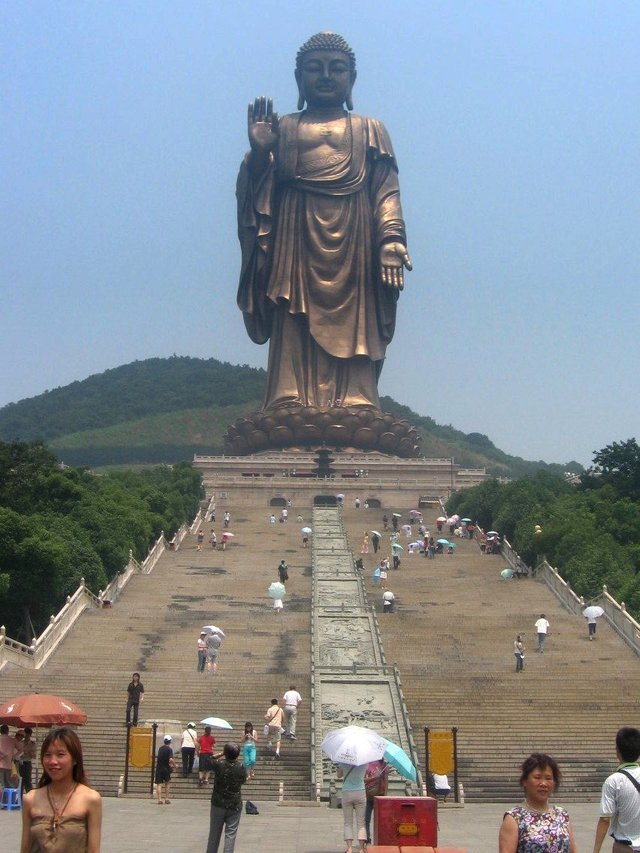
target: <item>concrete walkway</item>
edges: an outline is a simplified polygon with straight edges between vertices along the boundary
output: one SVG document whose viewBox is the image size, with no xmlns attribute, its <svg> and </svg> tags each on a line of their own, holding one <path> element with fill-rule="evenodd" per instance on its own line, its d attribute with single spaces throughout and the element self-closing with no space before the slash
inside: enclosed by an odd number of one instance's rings
<svg viewBox="0 0 640 853">
<path fill-rule="evenodd" d="M 153 800 L 108 798 L 104 800 L 102 853 L 137 853 L 141 850 L 152 850 L 156 853 L 205 853 L 208 833 L 208 805 L 195 800 L 176 800 L 169 806 L 158 807 Z M 258 803 L 259 816 L 242 816 L 234 853 L 339 853 L 344 850 L 341 810 L 329 810 L 326 805 L 303 807 L 281 807 L 273 802 Z M 506 806 L 501 804 L 472 804 L 461 808 L 445 807 L 439 809 L 439 846 L 458 846 L 470 853 L 496 853 L 499 826 Z M 598 814 L 598 803 L 572 803 L 569 808 L 579 853 L 592 849 L 593 837 Z M 19 849 L 21 821 L 19 812 L 0 812 L 0 834 L 3 852 L 16 853 Z M 603 849 L 608 851 L 611 847 L 607 841 Z"/>
</svg>

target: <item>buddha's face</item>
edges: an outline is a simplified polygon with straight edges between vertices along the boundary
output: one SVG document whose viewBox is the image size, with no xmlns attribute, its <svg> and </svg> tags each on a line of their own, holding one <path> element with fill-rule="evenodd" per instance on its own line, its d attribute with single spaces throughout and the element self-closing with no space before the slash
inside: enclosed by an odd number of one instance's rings
<svg viewBox="0 0 640 853">
<path fill-rule="evenodd" d="M 341 107 L 349 98 L 356 74 L 351 68 L 348 56 L 341 51 L 335 50 L 314 50 L 309 52 L 304 56 L 300 70 L 296 70 L 296 78 L 301 94 L 310 107 Z"/>
</svg>

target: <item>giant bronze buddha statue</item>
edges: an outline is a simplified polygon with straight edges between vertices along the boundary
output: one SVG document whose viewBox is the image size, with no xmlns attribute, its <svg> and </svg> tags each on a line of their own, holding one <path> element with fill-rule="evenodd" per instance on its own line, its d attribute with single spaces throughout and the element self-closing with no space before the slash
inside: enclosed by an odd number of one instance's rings
<svg viewBox="0 0 640 853">
<path fill-rule="evenodd" d="M 381 418 L 377 384 L 388 344 L 394 335 L 397 298 L 404 285 L 404 268 L 411 269 L 400 202 L 397 165 L 389 137 L 381 121 L 352 114 L 352 89 L 356 78 L 355 55 L 343 38 L 333 33 L 319 33 L 307 41 L 297 53 L 295 76 L 299 90 L 298 112 L 278 118 L 269 98 L 257 98 L 248 108 L 249 151 L 242 164 L 237 184 L 238 224 L 243 259 L 237 300 L 251 339 L 257 343 L 270 342 L 266 390 L 261 418 L 253 421 L 257 433 L 272 434 L 266 444 L 256 434 L 247 449 L 304 444 L 306 439 L 359 447 L 355 432 L 369 429 L 363 445 L 373 450 L 373 433 L 381 435 L 385 428 L 380 422 L 372 434 L 370 422 Z M 322 424 L 335 426 L 328 434 L 308 427 Z"/>
</svg>

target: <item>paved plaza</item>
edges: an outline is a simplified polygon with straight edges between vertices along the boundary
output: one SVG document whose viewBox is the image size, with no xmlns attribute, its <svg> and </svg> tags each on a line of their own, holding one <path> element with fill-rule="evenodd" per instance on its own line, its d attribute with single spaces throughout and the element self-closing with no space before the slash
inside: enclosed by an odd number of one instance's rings
<svg viewBox="0 0 640 853">
<path fill-rule="evenodd" d="M 102 853 L 137 853 L 141 850 L 151 850 L 155 853 L 204 853 L 208 834 L 208 805 L 198 800 L 174 800 L 170 806 L 158 807 L 154 800 L 104 798 L 104 809 Z M 274 802 L 258 802 L 259 816 L 242 815 L 234 853 L 339 853 L 344 850 L 341 811 L 328 808 L 324 803 L 319 806 L 280 806 Z M 507 807 L 503 804 L 472 804 L 461 808 L 447 807 L 439 808 L 439 846 L 460 846 L 469 853 L 496 853 L 499 823 Z M 592 849 L 593 837 L 598 814 L 598 803 L 570 803 L 569 808 L 579 853 Z M 0 835 L 3 853 L 18 853 L 20 838 L 20 812 L 1 812 L 0 817 Z"/>
</svg>

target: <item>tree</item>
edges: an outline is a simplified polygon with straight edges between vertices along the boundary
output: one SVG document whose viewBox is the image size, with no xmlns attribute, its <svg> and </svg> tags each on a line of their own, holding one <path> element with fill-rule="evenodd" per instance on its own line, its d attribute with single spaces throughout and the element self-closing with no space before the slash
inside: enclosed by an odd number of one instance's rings
<svg viewBox="0 0 640 853">
<path fill-rule="evenodd" d="M 610 483 L 620 496 L 640 500 L 640 449 L 634 437 L 624 442 L 614 442 L 594 454 L 594 464 L 584 476 L 583 481 L 585 486 L 593 488 L 598 483 Z"/>
</svg>

